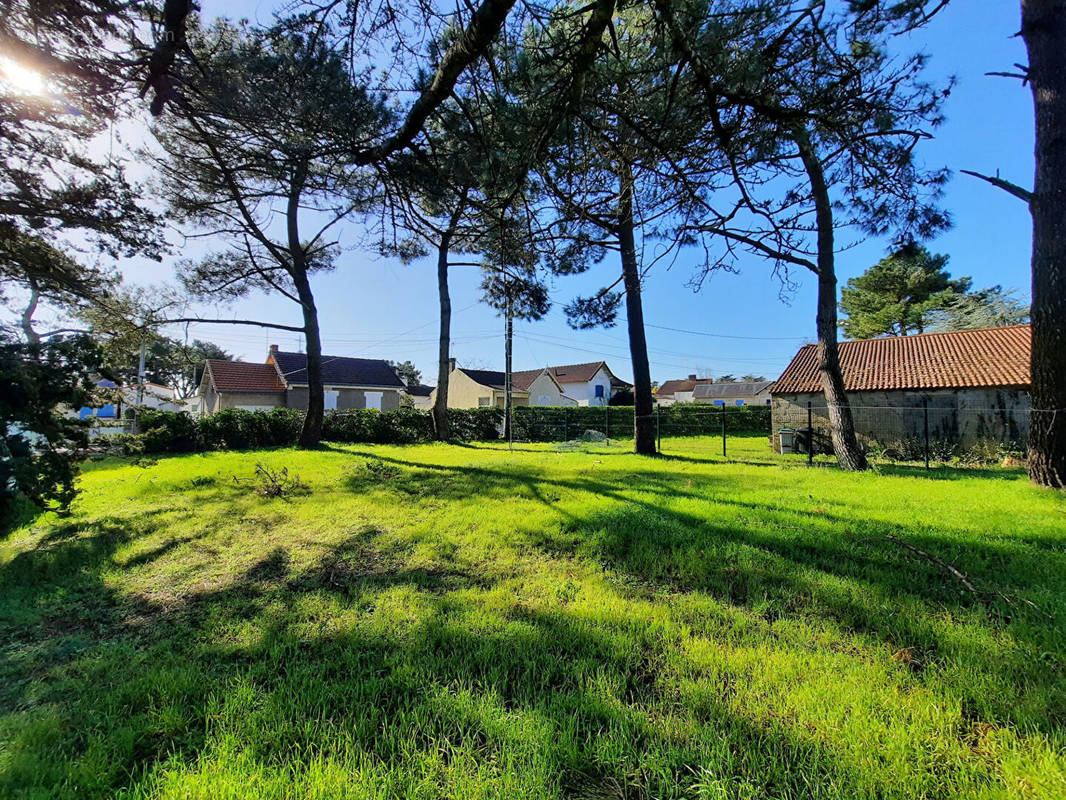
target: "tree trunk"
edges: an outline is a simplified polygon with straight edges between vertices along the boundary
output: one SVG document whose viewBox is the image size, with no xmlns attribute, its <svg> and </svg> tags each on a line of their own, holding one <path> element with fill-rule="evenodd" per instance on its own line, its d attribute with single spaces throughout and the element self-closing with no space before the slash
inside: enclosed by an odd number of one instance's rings
<svg viewBox="0 0 1066 800">
<path fill-rule="evenodd" d="M 512 364 L 513 322 L 512 294 L 508 294 L 505 314 L 506 318 L 505 327 L 505 407 L 504 438 L 510 444 L 512 440 L 513 394 Z"/>
<path fill-rule="evenodd" d="M 635 225 L 633 207 L 634 181 L 631 168 L 628 163 L 620 161 L 619 173 L 620 189 L 618 212 L 618 234 L 625 291 L 629 343 L 634 379 L 634 425 L 635 453 L 654 456 L 657 452 L 653 412 L 653 403 L 649 363 L 642 309 L 641 281 L 635 246 Z"/>
<path fill-rule="evenodd" d="M 449 288 L 448 259 L 452 231 L 450 227 L 442 235 L 438 247 L 437 273 L 440 321 L 439 333 L 438 374 L 435 400 L 432 413 L 435 435 L 438 440 L 444 441 L 449 438 L 448 400 L 449 378 L 451 369 L 450 352 L 450 342 L 451 304 Z"/>
<path fill-rule="evenodd" d="M 302 270 L 299 275 L 293 277 L 301 305 L 305 327 L 306 355 L 306 369 L 308 381 L 308 403 L 303 427 L 299 439 L 299 446 L 304 449 L 317 447 L 321 440 L 324 417 L 324 386 L 322 376 L 322 349 L 317 310 L 306 272 Z"/>
<path fill-rule="evenodd" d="M 29 282 L 30 290 L 30 297 L 27 306 L 23 312 L 21 321 L 23 330 L 27 343 L 35 346 L 40 344 L 40 337 L 33 328 L 33 318 L 37 308 L 39 300 L 39 291 L 38 286 L 35 280 L 31 278 Z"/>
<path fill-rule="evenodd" d="M 816 212 L 817 236 L 818 289 L 816 327 L 819 370 L 826 400 L 834 451 L 840 467 L 846 470 L 864 470 L 868 468 L 867 460 L 857 438 L 840 365 L 838 344 L 837 283 L 835 272 L 834 229 L 833 211 L 823 170 L 805 129 L 797 129 L 794 133 L 799 152 L 810 181 Z M 810 434 L 813 446 L 813 430 Z"/>
<path fill-rule="evenodd" d="M 317 447 L 321 441 L 324 416 L 324 386 L 322 376 L 322 351 L 317 309 L 308 276 L 306 255 L 299 234 L 299 203 L 306 176 L 306 164 L 302 162 L 295 169 L 290 187 L 286 216 L 290 264 L 289 269 L 300 304 L 303 317 L 306 346 L 306 369 L 308 384 L 308 397 L 304 423 L 298 442 L 299 447 L 306 449 Z"/>
<path fill-rule="evenodd" d="M 1032 402 L 1028 462 L 1029 476 L 1034 483 L 1052 488 L 1066 488 L 1066 0 L 1022 0 L 1022 33 L 1029 54 L 1029 77 L 1034 99 L 1036 130 L 1034 189 L 1030 201 L 1033 224 L 1031 332 L 1032 348 L 1031 360 Z"/>
</svg>

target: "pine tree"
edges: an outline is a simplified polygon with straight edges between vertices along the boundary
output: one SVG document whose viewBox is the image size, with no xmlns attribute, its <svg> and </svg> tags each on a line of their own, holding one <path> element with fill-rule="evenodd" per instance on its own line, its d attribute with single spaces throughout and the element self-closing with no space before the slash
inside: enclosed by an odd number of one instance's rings
<svg viewBox="0 0 1066 800">
<path fill-rule="evenodd" d="M 949 307 L 967 292 L 971 284 L 969 277 L 952 279 L 946 268 L 947 255 L 933 255 L 923 246 L 911 244 L 897 250 L 875 264 L 860 276 L 850 279 L 842 292 L 840 308 L 847 316 L 839 323 L 846 335 L 854 340 L 884 336 L 904 336 L 910 333 L 922 333 L 934 322 L 936 313 Z"/>
</svg>

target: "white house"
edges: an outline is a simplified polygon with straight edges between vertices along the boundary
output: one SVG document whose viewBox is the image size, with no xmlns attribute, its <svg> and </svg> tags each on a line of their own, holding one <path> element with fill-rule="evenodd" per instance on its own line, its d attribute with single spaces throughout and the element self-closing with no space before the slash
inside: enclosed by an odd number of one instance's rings
<svg viewBox="0 0 1066 800">
<path fill-rule="evenodd" d="M 571 398 L 580 406 L 604 406 L 608 404 L 612 396 L 618 392 L 630 389 L 632 385 L 616 377 L 604 361 L 579 364 L 547 367 L 547 371 L 563 389 L 566 397 Z"/>
</svg>

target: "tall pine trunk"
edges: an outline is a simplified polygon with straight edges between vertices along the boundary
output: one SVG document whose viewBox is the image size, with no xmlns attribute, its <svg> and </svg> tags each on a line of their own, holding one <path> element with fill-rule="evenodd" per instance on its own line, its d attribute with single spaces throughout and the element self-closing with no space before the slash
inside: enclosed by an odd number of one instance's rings
<svg viewBox="0 0 1066 800">
<path fill-rule="evenodd" d="M 451 304 L 449 286 L 448 259 L 452 232 L 450 228 L 442 234 L 438 247 L 437 274 L 439 305 L 439 331 L 438 374 L 435 400 L 432 413 L 435 435 L 438 440 L 443 441 L 449 439 L 448 399 L 449 381 L 451 368 L 450 347 Z"/>
<path fill-rule="evenodd" d="M 295 169 L 291 181 L 286 212 L 288 249 L 290 262 L 289 269 L 302 312 L 306 345 L 306 369 L 308 384 L 307 408 L 303 425 L 298 441 L 299 448 L 316 448 L 321 441 L 324 416 L 324 386 L 322 376 L 322 357 L 321 338 L 316 305 L 307 272 L 307 257 L 299 236 L 299 206 L 307 171 L 307 164 L 301 161 Z"/>
<path fill-rule="evenodd" d="M 635 245 L 634 196 L 634 179 L 630 165 L 620 158 L 619 175 L 620 190 L 617 222 L 627 313 L 628 336 L 634 379 L 634 426 L 635 452 L 644 455 L 655 455 L 657 451 L 653 414 L 653 402 L 649 363 L 642 307 L 641 280 Z"/>
<path fill-rule="evenodd" d="M 438 440 L 443 441 L 449 439 L 450 431 L 448 413 L 448 395 L 451 366 L 450 347 L 450 331 L 452 310 L 449 285 L 449 260 L 451 244 L 466 208 L 468 192 L 463 190 L 450 217 L 446 228 L 441 232 L 438 244 L 437 274 L 440 320 L 438 358 L 438 375 L 436 395 L 432 413 L 435 435 Z"/>
<path fill-rule="evenodd" d="M 1028 464 L 1029 476 L 1034 483 L 1053 488 L 1066 488 L 1066 0 L 1021 0 L 1022 32 L 1029 55 L 1029 79 L 1034 99 L 1036 130 L 1034 189 L 1030 201 L 1033 226 L 1031 329 L 1032 337 L 1031 371 L 1032 401 Z"/>
<path fill-rule="evenodd" d="M 510 292 L 507 297 L 505 315 L 505 407 L 504 438 L 510 444 L 513 437 L 512 425 L 513 411 L 513 383 L 512 366 L 513 344 L 513 299 Z"/>
<path fill-rule="evenodd" d="M 317 310 L 305 268 L 294 274 L 294 281 L 303 313 L 305 339 L 306 343 L 306 368 L 308 383 L 307 409 L 298 444 L 302 448 L 316 448 L 321 441 L 324 418 L 324 385 L 322 377 L 322 351 L 320 331 Z"/>
<path fill-rule="evenodd" d="M 837 304 L 837 281 L 835 271 L 834 221 L 832 207 L 823 169 L 806 130 L 796 129 L 795 140 L 810 183 L 816 211 L 817 239 L 818 289 L 816 325 L 818 365 L 824 394 L 826 400 L 834 451 L 840 467 L 847 470 L 864 470 L 868 468 L 868 462 L 856 436 L 853 418 L 847 396 L 839 359 Z M 813 430 L 810 435 L 813 443 Z"/>
</svg>

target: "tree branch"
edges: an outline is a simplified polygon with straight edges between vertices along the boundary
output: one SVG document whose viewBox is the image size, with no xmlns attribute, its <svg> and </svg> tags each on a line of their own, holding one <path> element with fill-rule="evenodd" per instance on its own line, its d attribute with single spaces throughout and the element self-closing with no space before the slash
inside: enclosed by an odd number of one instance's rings
<svg viewBox="0 0 1066 800">
<path fill-rule="evenodd" d="M 162 325 L 178 323 L 191 323 L 228 324 L 255 326 L 303 333 L 306 329 L 302 326 L 293 326 L 252 320 L 222 319 L 187 318 L 178 318 L 158 321 L 158 325 Z"/>
<path fill-rule="evenodd" d="M 1022 200 L 1028 204 L 1032 204 L 1033 196 L 1032 192 L 1018 185 L 1003 179 L 998 176 L 989 176 L 975 171 L 962 169 L 961 172 L 985 181 L 993 185 Z"/>
</svg>

